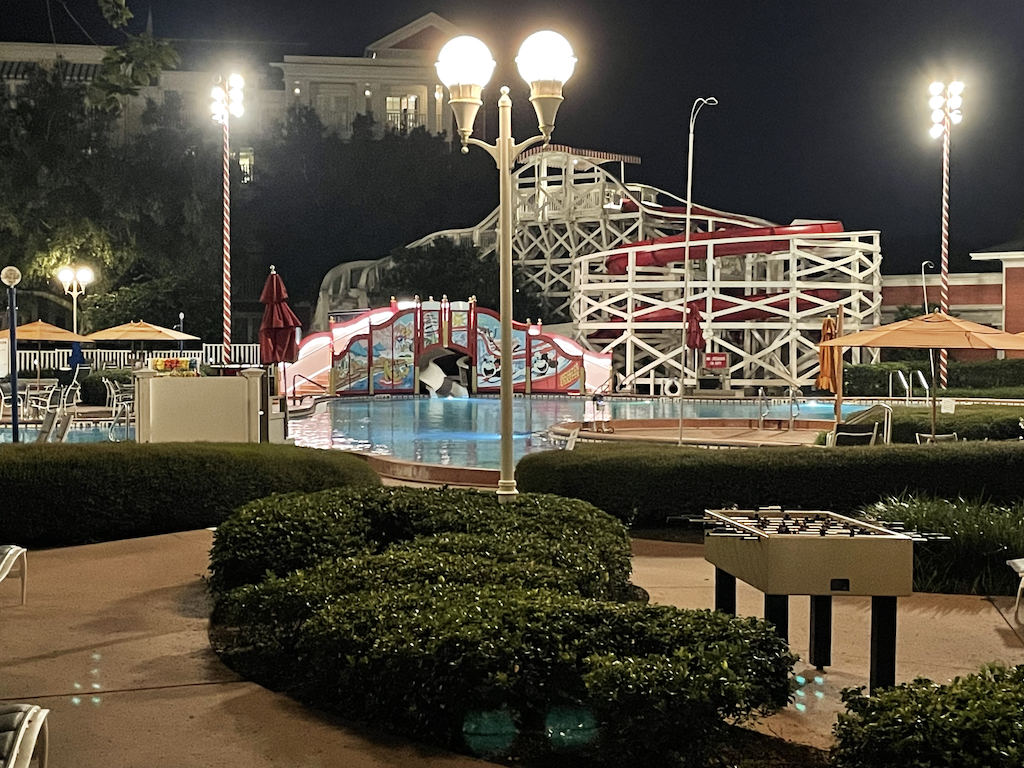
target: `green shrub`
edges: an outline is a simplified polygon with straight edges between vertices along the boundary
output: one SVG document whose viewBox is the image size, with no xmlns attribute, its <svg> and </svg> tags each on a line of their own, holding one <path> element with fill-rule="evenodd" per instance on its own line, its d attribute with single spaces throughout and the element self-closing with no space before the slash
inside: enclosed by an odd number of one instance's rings
<svg viewBox="0 0 1024 768">
<path fill-rule="evenodd" d="M 996 768 L 1018 768 L 1024 764 L 1024 730 L 1021 726 L 1021 713 L 1024 709 L 1024 665 L 1009 669 L 994 665 L 976 674 L 956 678 L 947 685 L 939 685 L 925 679 L 887 689 L 869 697 L 862 696 L 862 689 L 843 691 L 843 699 L 848 711 L 839 715 L 835 729 L 836 743 L 831 752 L 835 768 Z"/>
<path fill-rule="evenodd" d="M 107 394 L 103 380 L 108 379 L 119 384 L 131 384 L 133 380 L 132 372 L 127 369 L 103 369 L 105 370 L 92 371 L 84 377 L 80 376 L 79 380 L 81 387 L 81 404 L 91 406 L 102 406 L 106 404 Z"/>
<path fill-rule="evenodd" d="M 772 505 L 848 513 L 889 496 L 925 494 L 948 498 L 985 498 L 996 503 L 1013 503 L 1024 497 L 1024 443 L 973 442 L 931 445 L 901 445 L 839 448 L 769 448 L 742 450 L 711 450 L 638 444 L 584 445 L 572 451 L 548 451 L 527 455 L 517 464 L 516 477 L 521 491 L 552 493 L 589 502 L 624 521 L 642 525 L 661 525 L 669 515 L 702 516 L 705 509 L 736 506 L 743 508 Z"/>
<path fill-rule="evenodd" d="M 996 390 L 1004 390 L 1007 397 L 1024 397 L 1024 359 L 1011 359 L 963 362 L 950 360 L 948 371 L 948 390 L 951 395 L 968 396 L 982 392 L 990 393 Z M 849 397 L 880 397 L 889 395 L 889 374 L 901 370 L 914 379 L 915 391 L 919 396 L 923 392 L 917 385 L 917 376 L 915 371 L 920 370 L 931 385 L 931 372 L 929 360 L 912 360 L 866 365 L 844 365 L 844 394 Z M 903 395 L 902 387 L 894 381 L 894 396 Z M 984 396 L 998 396 L 993 393 Z"/>
<path fill-rule="evenodd" d="M 252 677 L 354 718 L 391 726 L 448 746 L 494 756 L 544 756 L 572 744 L 574 756 L 615 765 L 641 760 L 698 766 L 726 724 L 784 707 L 790 696 L 789 676 L 795 659 L 767 623 L 723 614 L 626 603 L 630 547 L 622 524 L 581 501 L 526 494 L 503 506 L 494 494 L 467 491 L 384 488 L 273 497 L 243 507 L 216 534 L 212 561 L 216 624 L 224 626 L 224 659 Z M 497 725 L 509 728 L 507 738 L 481 743 Z"/>
<path fill-rule="evenodd" d="M 936 413 L 936 434 L 957 433 L 959 439 L 972 441 L 991 440 L 1000 441 L 1011 440 L 1015 441 L 1024 436 L 1024 431 L 1021 427 L 1021 420 L 1024 415 L 1024 406 L 980 405 L 967 405 L 959 404 L 954 413 Z M 916 443 L 916 433 L 931 434 L 931 407 L 911 407 L 897 406 L 893 408 L 892 437 L 893 443 Z"/>
<path fill-rule="evenodd" d="M 914 546 L 914 587 L 916 591 L 957 594 L 1004 595 L 1015 593 L 1020 580 L 1006 565 L 1007 559 L 1024 556 L 1024 507 L 1020 504 L 1007 507 L 980 501 L 921 498 L 889 498 L 861 510 L 866 516 L 884 523 L 893 521 L 904 522 L 907 529 L 946 535 L 951 540 L 918 542 Z"/>
<path fill-rule="evenodd" d="M 56 546 L 112 540 L 220 525 L 240 504 L 278 492 L 298 490 L 311 491 L 340 486 L 379 486 L 379 477 L 358 457 L 335 452 L 271 445 L 184 443 L 162 444 L 98 444 L 0 445 L 0 485 L 6 501 L 0 520 L 0 540 L 16 542 L 25 546 Z"/>
</svg>

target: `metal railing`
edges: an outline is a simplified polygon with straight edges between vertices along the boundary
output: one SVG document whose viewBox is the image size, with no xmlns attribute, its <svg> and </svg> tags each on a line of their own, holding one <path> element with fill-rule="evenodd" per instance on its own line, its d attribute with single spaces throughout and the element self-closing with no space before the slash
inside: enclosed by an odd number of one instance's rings
<svg viewBox="0 0 1024 768">
<path fill-rule="evenodd" d="M 758 389 L 758 410 L 759 414 L 758 421 L 758 428 L 763 430 L 765 417 L 769 414 L 771 405 L 765 389 L 763 386 Z"/>
<path fill-rule="evenodd" d="M 789 418 L 788 427 L 789 431 L 793 431 L 795 420 L 800 414 L 800 405 L 797 399 L 798 396 L 802 396 L 802 392 L 798 387 L 790 386 L 787 391 L 789 402 Z"/>
<path fill-rule="evenodd" d="M 184 350 L 170 349 L 139 351 L 104 349 L 90 349 L 82 350 L 83 355 L 93 369 L 114 368 L 131 368 L 149 358 L 185 358 L 197 360 L 201 364 L 219 364 L 222 359 L 222 346 L 218 344 L 204 344 L 202 350 Z M 43 350 L 30 349 L 31 342 L 26 342 L 26 349 L 19 342 L 18 359 L 19 370 L 25 371 L 44 370 L 57 370 L 70 367 L 69 361 L 71 353 L 71 349 Z M 259 344 L 232 344 L 232 364 L 261 365 Z"/>
<path fill-rule="evenodd" d="M 308 383 L 317 387 L 326 394 L 328 391 L 328 387 L 301 374 L 295 374 L 292 378 L 292 384 L 291 391 L 293 392 L 292 399 L 293 404 L 300 402 L 303 398 L 294 393 L 296 392 L 297 380 L 301 379 Z"/>
<path fill-rule="evenodd" d="M 904 389 L 905 393 L 904 397 L 905 403 L 909 405 L 910 398 L 912 397 L 912 391 L 913 385 L 907 378 L 903 370 L 890 371 L 888 378 L 888 393 L 890 398 L 894 397 L 893 379 L 896 377 Z"/>
</svg>

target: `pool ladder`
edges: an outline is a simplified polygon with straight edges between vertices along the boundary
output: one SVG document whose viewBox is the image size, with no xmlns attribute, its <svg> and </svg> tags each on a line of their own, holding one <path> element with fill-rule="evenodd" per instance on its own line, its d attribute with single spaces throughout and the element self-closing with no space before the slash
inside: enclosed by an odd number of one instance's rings
<svg viewBox="0 0 1024 768">
<path fill-rule="evenodd" d="M 788 426 L 789 432 L 794 429 L 795 420 L 800 416 L 800 405 L 797 398 L 803 394 L 798 387 L 790 386 L 787 391 L 789 413 Z M 770 412 L 771 404 L 764 387 L 758 389 L 758 429 L 764 429 L 764 424 L 765 418 Z"/>
<path fill-rule="evenodd" d="M 762 386 L 758 391 L 758 410 L 759 414 L 758 419 L 758 429 L 764 429 L 764 420 L 770 411 L 770 401 L 764 388 Z"/>
</svg>

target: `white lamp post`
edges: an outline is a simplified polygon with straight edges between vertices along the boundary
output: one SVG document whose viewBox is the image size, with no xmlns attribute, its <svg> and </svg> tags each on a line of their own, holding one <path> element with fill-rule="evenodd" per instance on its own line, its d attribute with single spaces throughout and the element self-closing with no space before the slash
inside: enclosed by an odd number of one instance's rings
<svg viewBox="0 0 1024 768">
<path fill-rule="evenodd" d="M 94 272 L 88 267 L 75 267 L 65 266 L 58 271 L 57 276 L 61 283 L 66 294 L 72 296 L 73 308 L 73 332 L 78 335 L 78 312 L 77 307 L 78 297 L 85 293 L 85 289 L 94 279 Z"/>
<path fill-rule="evenodd" d="M 960 123 L 962 116 L 960 110 L 964 86 L 963 82 L 955 81 L 948 84 L 937 82 L 932 83 L 929 89 L 931 96 L 929 104 L 933 111 L 932 116 L 933 124 L 930 131 L 932 138 L 943 137 L 943 167 L 941 232 L 940 289 L 940 311 L 947 315 L 949 310 L 948 293 L 948 231 L 949 209 L 949 168 L 950 130 L 952 125 Z M 939 359 L 939 384 L 943 390 L 947 387 L 947 367 L 948 355 L 947 350 L 941 348 Z"/>
<path fill-rule="evenodd" d="M 683 396 L 687 387 L 686 370 L 688 327 L 690 319 L 689 292 L 690 271 L 691 267 L 689 258 L 692 203 L 692 187 L 695 120 L 701 108 L 706 105 L 713 106 L 719 104 L 715 97 L 702 97 L 695 100 L 691 109 L 688 138 L 686 206 L 684 248 L 684 286 L 683 290 L 684 308 L 684 318 L 682 338 L 683 342 L 683 360 L 679 398 L 679 432 L 678 441 L 681 446 L 683 439 Z M 697 364 L 695 349 L 694 369 L 696 370 Z"/>
<path fill-rule="evenodd" d="M 227 80 L 227 90 L 217 84 L 212 90 L 213 101 L 211 107 L 214 121 L 223 125 L 223 270 L 222 293 L 223 315 L 223 340 L 222 363 L 226 365 L 230 363 L 231 353 L 231 292 L 230 247 L 230 138 L 229 124 L 231 117 L 241 117 L 244 113 L 244 77 L 234 72 Z"/>
<path fill-rule="evenodd" d="M 22 279 L 22 274 L 18 268 L 13 266 L 6 266 L 0 273 L 0 282 L 7 286 L 9 321 L 9 347 L 10 369 L 12 442 L 19 443 L 19 420 L 17 338 L 17 310 L 16 287 Z"/>
<path fill-rule="evenodd" d="M 510 501 L 518 493 L 514 476 L 512 397 L 513 393 L 512 296 L 512 167 L 515 160 L 525 149 L 539 142 L 549 143 L 558 108 L 562 100 L 562 87 L 572 74 L 576 61 L 568 41 L 558 33 L 543 30 L 528 37 L 521 47 L 516 60 L 520 74 L 530 84 L 532 101 L 538 118 L 540 134 L 516 145 L 511 132 L 511 101 L 508 87 L 503 85 L 498 103 L 499 117 L 499 135 L 495 145 L 472 138 L 473 124 L 482 102 L 480 93 L 491 77 L 495 64 L 485 44 L 469 35 L 451 39 L 441 50 L 436 65 L 439 80 L 449 89 L 451 107 L 455 116 L 464 154 L 470 145 L 481 147 L 495 160 L 500 176 L 499 230 L 501 354 L 500 383 L 501 425 L 501 457 L 498 495 L 501 502 Z"/>
</svg>

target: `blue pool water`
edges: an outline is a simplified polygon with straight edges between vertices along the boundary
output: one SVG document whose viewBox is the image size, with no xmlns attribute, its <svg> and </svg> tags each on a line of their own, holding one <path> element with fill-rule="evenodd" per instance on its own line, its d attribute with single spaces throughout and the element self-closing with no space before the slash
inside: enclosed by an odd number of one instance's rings
<svg viewBox="0 0 1024 768">
<path fill-rule="evenodd" d="M 104 426 L 89 426 L 81 427 L 73 426 L 68 430 L 65 443 L 81 443 L 108 442 L 108 428 Z M 34 424 L 26 425 L 19 425 L 19 441 L 25 443 L 34 442 L 38 433 L 38 425 Z M 0 430 L 0 443 L 12 443 L 12 430 L 10 426 L 2 426 Z M 123 440 L 123 427 L 119 427 L 115 436 Z M 133 436 L 134 428 L 132 428 L 129 439 Z"/>
<path fill-rule="evenodd" d="M 308 418 L 291 421 L 289 429 L 297 444 L 312 447 L 367 451 L 419 463 L 464 467 L 497 468 L 500 464 L 500 401 L 494 398 L 444 399 L 408 398 L 367 400 L 340 399 L 329 402 L 327 408 Z M 592 420 L 594 405 L 589 398 L 537 398 L 515 398 L 513 420 L 515 458 L 553 446 L 542 436 L 549 427 L 562 422 Z M 678 419 L 680 403 L 676 400 L 658 399 L 606 400 L 609 417 L 613 419 Z M 683 401 L 683 416 L 687 418 L 716 418 L 757 419 L 758 403 L 751 401 Z M 832 402 L 801 402 L 799 419 L 833 419 Z M 767 419 L 789 419 L 789 406 L 785 404 L 773 407 Z M 865 406 L 844 404 L 844 413 L 851 413 Z"/>
</svg>

